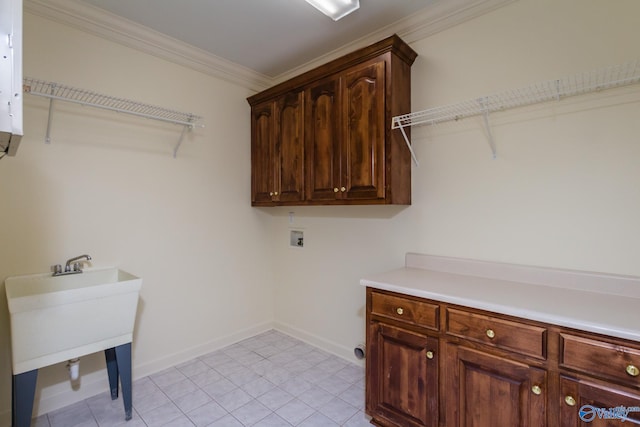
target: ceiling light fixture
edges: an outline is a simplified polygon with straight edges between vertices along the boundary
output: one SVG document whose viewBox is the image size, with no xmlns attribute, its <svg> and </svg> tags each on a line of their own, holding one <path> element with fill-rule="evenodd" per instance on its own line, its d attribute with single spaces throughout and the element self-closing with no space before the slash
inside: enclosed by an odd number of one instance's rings
<svg viewBox="0 0 640 427">
<path fill-rule="evenodd" d="M 336 21 L 351 13 L 359 8 L 359 0 L 304 0 L 326 15 L 330 17 L 335 21 Z"/>
</svg>

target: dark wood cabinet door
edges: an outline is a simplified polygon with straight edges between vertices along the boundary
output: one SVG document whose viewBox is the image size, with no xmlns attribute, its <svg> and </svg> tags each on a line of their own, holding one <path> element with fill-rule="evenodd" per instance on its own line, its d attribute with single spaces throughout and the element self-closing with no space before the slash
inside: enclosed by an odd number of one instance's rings
<svg viewBox="0 0 640 427">
<path fill-rule="evenodd" d="M 252 176 L 251 186 L 252 196 L 252 203 L 267 203 L 272 201 L 273 193 L 275 190 L 275 171 L 273 166 L 276 159 L 275 152 L 274 111 L 274 104 L 271 100 L 252 107 L 252 118 L 251 122 L 252 144 L 251 150 Z"/>
<path fill-rule="evenodd" d="M 278 84 L 248 98 L 252 111 L 252 157 L 254 176 L 252 180 L 252 202 L 253 206 L 346 205 L 411 204 L 411 159 L 401 133 L 391 131 L 391 117 L 409 113 L 411 109 L 411 67 L 417 55 L 398 35 L 394 35 Z M 264 164 L 270 155 L 272 159 L 272 176 L 268 176 L 268 169 Z M 272 102 L 271 111 L 266 111 L 264 105 Z"/>
<path fill-rule="evenodd" d="M 339 80 L 336 76 L 329 79 L 320 81 L 309 87 L 306 92 L 306 149 L 305 153 L 307 169 L 306 178 L 306 186 L 308 198 L 315 201 L 322 200 L 333 200 L 341 198 L 340 146 L 339 123 L 340 118 L 339 101 Z"/>
<path fill-rule="evenodd" d="M 546 403 L 547 397 L 546 382 L 546 371 L 512 360 L 491 355 L 455 344 L 448 343 L 446 350 L 446 388 L 446 425 L 450 427 L 495 427 L 499 426 L 528 427 L 537 427 L 546 426 Z"/>
<path fill-rule="evenodd" d="M 411 427 L 434 427 L 438 425 L 438 339 L 375 321 L 370 323 L 368 341 L 367 370 L 367 394 L 366 399 L 367 413 L 371 415 L 375 425 Z"/>
<path fill-rule="evenodd" d="M 351 68 L 344 73 L 343 115 L 344 119 L 342 141 L 342 185 L 340 190 L 345 193 L 342 198 L 353 199 L 384 199 L 385 195 L 385 107 L 385 60 L 377 60 L 376 62 L 368 63 Z"/>
<path fill-rule="evenodd" d="M 560 380 L 561 391 L 560 396 L 560 427 L 618 427 L 626 425 L 640 425 L 640 390 L 631 390 L 611 384 L 598 383 L 591 381 L 578 379 L 562 376 Z M 620 417 L 624 416 L 629 417 L 623 421 Z M 633 410 L 627 412 L 623 412 L 630 408 Z"/>
<path fill-rule="evenodd" d="M 304 100 L 303 91 L 287 93 L 276 101 L 275 120 L 277 124 L 275 136 L 275 150 L 277 158 L 275 164 L 275 178 L 276 182 L 274 200 L 286 202 L 304 200 Z"/>
</svg>

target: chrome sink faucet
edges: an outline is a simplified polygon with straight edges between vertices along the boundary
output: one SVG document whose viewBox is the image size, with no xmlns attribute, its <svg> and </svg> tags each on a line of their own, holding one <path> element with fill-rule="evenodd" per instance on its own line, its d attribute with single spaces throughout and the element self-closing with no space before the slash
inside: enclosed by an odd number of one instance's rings
<svg viewBox="0 0 640 427">
<path fill-rule="evenodd" d="M 53 266 L 53 276 L 82 273 L 82 264 L 92 259 L 90 255 L 84 254 L 67 260 L 65 266 L 64 271 L 62 271 L 62 266 L 59 264 Z"/>
</svg>

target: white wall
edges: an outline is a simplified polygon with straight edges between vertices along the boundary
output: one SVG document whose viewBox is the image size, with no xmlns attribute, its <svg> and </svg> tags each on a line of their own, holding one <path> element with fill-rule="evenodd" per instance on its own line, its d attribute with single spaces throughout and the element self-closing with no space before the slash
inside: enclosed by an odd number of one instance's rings
<svg viewBox="0 0 640 427">
<path fill-rule="evenodd" d="M 140 376 L 273 325 L 348 358 L 364 336 L 364 290 L 357 284 L 361 276 L 401 266 L 407 251 L 526 264 L 640 275 L 640 200 L 638 159 L 640 155 L 640 90 L 637 86 L 494 114 L 491 118 L 499 156 L 493 161 L 479 118 L 432 127 L 413 127 L 413 142 L 421 167 L 413 167 L 413 203 L 410 207 L 372 206 L 257 209 L 250 207 L 250 131 L 245 89 L 28 14 L 25 18 L 25 74 L 110 94 L 201 114 L 207 127 L 190 134 L 175 159 L 170 156 L 180 130 L 171 126 L 62 104 L 55 111 L 51 145 L 44 145 L 47 103 L 42 99 L 26 96 L 25 136 L 17 157 L 0 160 L 0 278 L 41 271 L 72 256 L 90 252 L 96 266 L 116 265 L 144 278 L 134 344 L 134 374 Z M 638 58 L 636 42 L 640 37 L 640 3 L 635 0 L 522 0 L 410 45 L 419 53 L 412 76 L 414 111 Z M 106 389 L 104 363 L 99 355 L 83 358 L 82 390 L 71 392 L 63 364 L 41 370 L 39 381 L 40 412 Z M 9 330 L 4 288 L 0 288 L 0 421 L 8 420 L 10 396 Z M 305 249 L 288 248 L 290 227 L 305 230 Z M 288 211 L 296 212 L 290 225 Z"/>
<path fill-rule="evenodd" d="M 364 207 L 289 209 L 296 212 L 294 225 L 305 228 L 305 249 L 297 251 L 287 248 L 288 218 L 286 209 L 272 211 L 272 240 L 279 246 L 275 314 L 279 327 L 295 329 L 316 342 L 330 341 L 330 348 L 348 357 L 354 345 L 364 340 L 364 292 L 357 280 L 365 275 L 403 266 L 406 251 L 514 263 L 625 274 L 640 275 L 640 166 L 640 85 L 492 114 L 491 119 L 498 157 L 493 161 L 480 116 L 431 127 L 412 127 L 412 141 L 421 166 L 413 168 L 413 204 L 408 208 Z M 414 112 L 620 63 L 638 58 L 637 42 L 640 38 L 640 2 L 633 0 L 606 2 L 598 0 L 520 0 L 483 16 L 411 44 L 419 55 L 412 69 L 412 101 Z"/>
<path fill-rule="evenodd" d="M 50 145 L 44 145 L 48 100 L 26 94 L 25 99 L 25 134 L 17 156 L 0 161 L 0 283 L 8 276 L 49 271 L 49 266 L 86 252 L 93 257 L 93 266 L 117 266 L 144 278 L 134 337 L 134 375 L 139 377 L 273 326 L 272 281 L 269 264 L 268 215 L 250 207 L 250 148 L 249 107 L 245 99 L 251 92 L 236 86 L 26 13 L 25 18 L 24 75 L 202 115 L 206 126 L 188 135 L 174 160 L 171 154 L 181 132 L 181 127 L 60 102 L 54 112 Z M 82 387 L 72 393 L 64 364 L 41 369 L 38 380 L 39 406 L 35 410 L 41 413 L 107 389 L 103 356 L 98 354 L 81 358 Z M 3 284 L 0 293 L 0 415 L 8 424 L 10 403 L 9 321 Z"/>
</svg>

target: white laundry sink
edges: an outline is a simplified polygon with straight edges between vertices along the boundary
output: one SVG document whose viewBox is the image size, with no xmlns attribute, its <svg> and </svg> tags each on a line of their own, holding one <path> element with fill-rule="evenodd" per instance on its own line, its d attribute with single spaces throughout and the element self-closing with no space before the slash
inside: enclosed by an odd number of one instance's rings
<svg viewBox="0 0 640 427">
<path fill-rule="evenodd" d="M 86 269 L 83 273 L 55 276 L 50 273 L 10 277 L 5 280 L 6 291 L 10 315 L 11 329 L 13 375 L 18 374 L 131 342 L 142 279 L 117 268 Z"/>
</svg>

